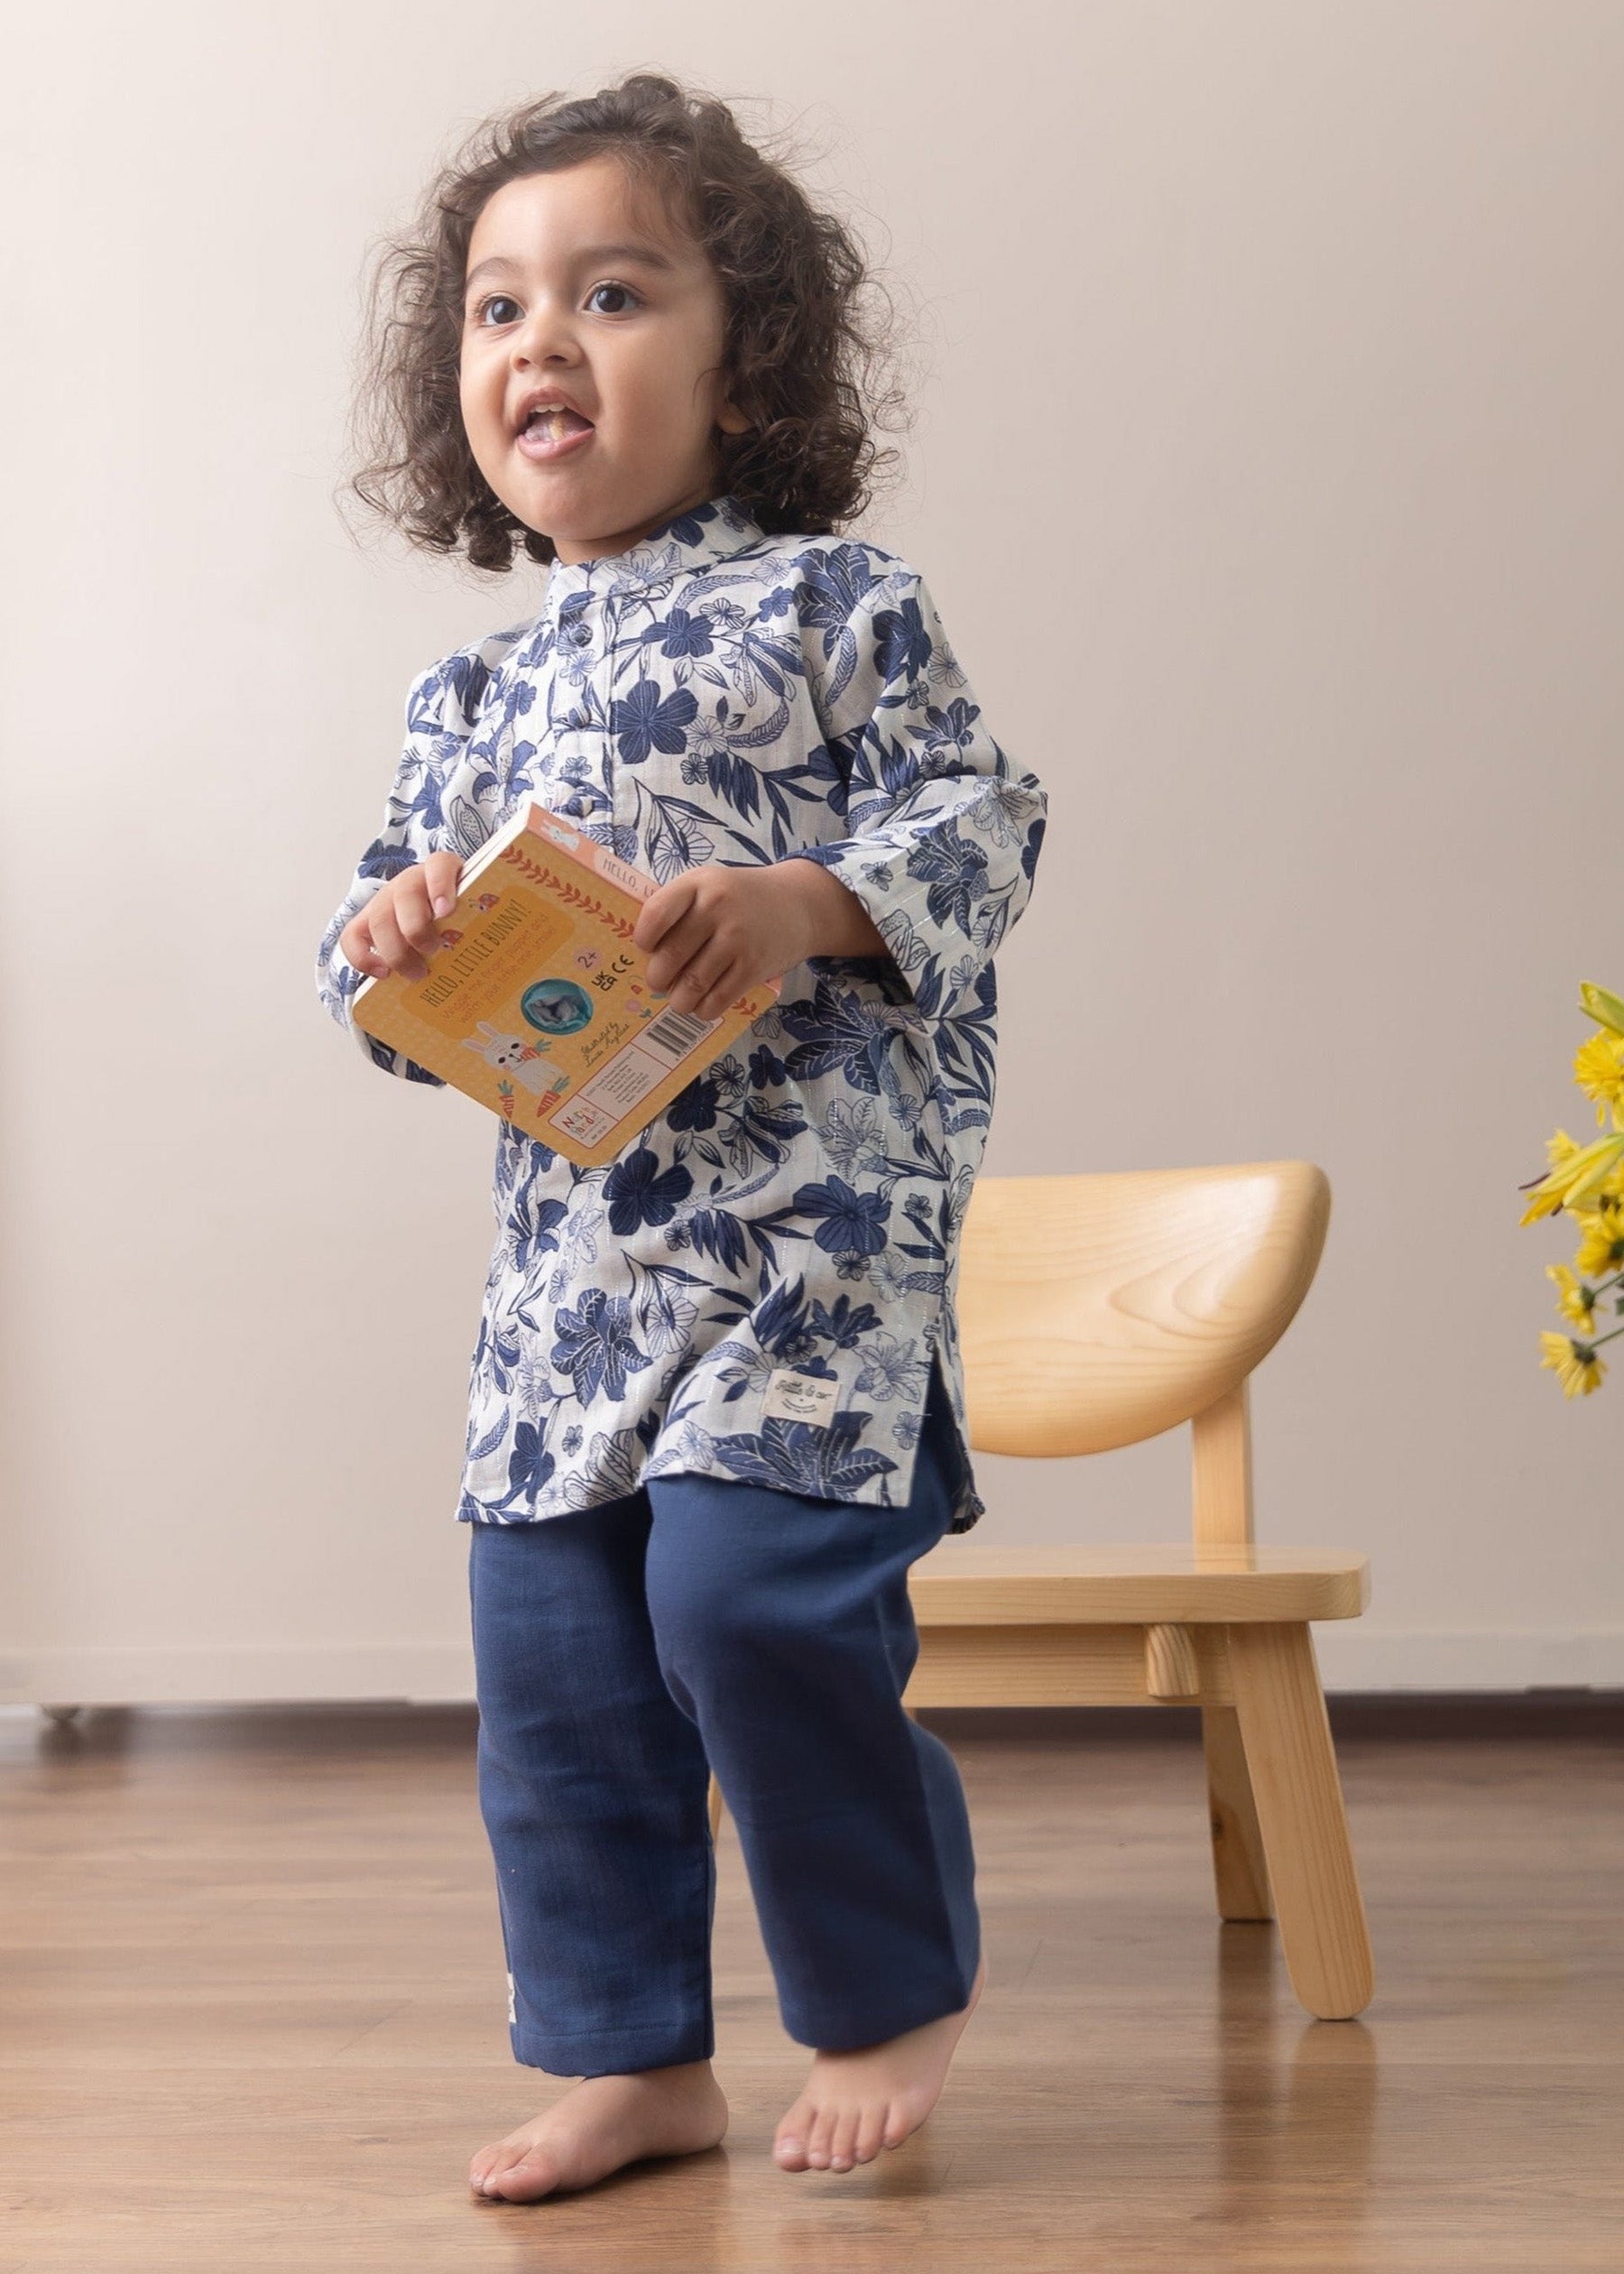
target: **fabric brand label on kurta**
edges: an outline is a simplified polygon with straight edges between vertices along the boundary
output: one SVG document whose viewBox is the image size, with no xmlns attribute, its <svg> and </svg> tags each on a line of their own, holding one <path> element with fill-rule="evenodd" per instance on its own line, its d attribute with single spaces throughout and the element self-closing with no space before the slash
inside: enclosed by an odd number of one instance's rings
<svg viewBox="0 0 1624 2274">
<path fill-rule="evenodd" d="M 965 1530 L 983 1513 L 968 1453 L 955 1303 L 960 1231 L 994 1104 L 996 1032 L 995 948 L 1028 901 L 1047 817 L 1047 792 L 992 739 L 920 574 L 896 555 L 861 539 L 766 533 L 733 495 L 680 514 L 624 553 L 552 567 L 539 616 L 457 649 L 414 679 L 406 701 L 406 735 L 383 822 L 318 950 L 320 999 L 378 1068 L 411 1081 L 447 1086 L 353 1025 L 348 1012 L 361 977 L 337 948 L 340 931 L 388 879 L 436 849 L 469 856 L 531 796 L 662 883 L 691 865 L 817 859 L 858 896 L 887 944 L 885 957 L 811 958 L 784 973 L 780 999 L 610 1163 L 585 1169 L 507 1123 L 498 1124 L 494 1191 L 496 1227 L 472 1364 L 459 1519 L 512 1524 L 588 1510 L 663 1474 L 702 1474 L 881 1508 L 908 1502 L 933 1356 L 939 1354 L 964 1456 L 952 1530 Z"/>
</svg>

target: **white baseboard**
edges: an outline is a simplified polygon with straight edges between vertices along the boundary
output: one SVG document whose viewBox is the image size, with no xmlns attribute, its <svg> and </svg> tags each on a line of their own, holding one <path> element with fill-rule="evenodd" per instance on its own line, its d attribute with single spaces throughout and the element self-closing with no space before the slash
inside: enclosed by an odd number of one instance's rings
<svg viewBox="0 0 1624 2274">
<path fill-rule="evenodd" d="M 0 1703 L 97 1705 L 336 1702 L 347 1700 L 408 1699 L 417 1702 L 472 1702 L 475 1692 L 470 1645 L 423 1644 L 235 1648 L 67 1649 L 0 1651 Z"/>
<path fill-rule="evenodd" d="M 404 1699 L 415 1702 L 472 1702 L 475 1693 L 471 1650 L 467 1644 L 414 1645 L 21 1650 L 0 1651 L 0 1706 L 334 1702 L 367 1699 Z M 1624 1631 L 1557 1632 L 1384 1631 L 1352 1622 L 1319 1622 L 1314 1629 L 1316 1654 L 1327 1692 L 1517 1692 L 1546 1687 L 1624 1688 Z"/>
<path fill-rule="evenodd" d="M 1587 1687 L 1598 1690 L 1624 1690 L 1624 1630 L 1559 1631 L 1384 1631 L 1350 1621 L 1316 1622 L 1312 1631 L 1322 1678 L 1327 1693 L 1405 1691 L 1519 1693 L 1527 1689 Z"/>
</svg>

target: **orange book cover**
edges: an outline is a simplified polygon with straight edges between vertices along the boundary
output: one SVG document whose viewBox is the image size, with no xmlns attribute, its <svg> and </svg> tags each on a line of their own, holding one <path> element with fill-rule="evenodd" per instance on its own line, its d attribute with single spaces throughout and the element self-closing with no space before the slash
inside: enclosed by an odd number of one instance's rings
<svg viewBox="0 0 1624 2274">
<path fill-rule="evenodd" d="M 777 979 L 748 990 L 714 1021 L 675 1009 L 648 985 L 646 954 L 631 938 L 641 904 L 659 889 L 659 883 L 540 804 L 529 801 L 462 867 L 456 906 L 445 918 L 424 978 L 364 978 L 352 1001 L 355 1024 L 581 1166 L 598 1166 L 623 1150 L 702 1069 L 778 999 Z"/>
</svg>

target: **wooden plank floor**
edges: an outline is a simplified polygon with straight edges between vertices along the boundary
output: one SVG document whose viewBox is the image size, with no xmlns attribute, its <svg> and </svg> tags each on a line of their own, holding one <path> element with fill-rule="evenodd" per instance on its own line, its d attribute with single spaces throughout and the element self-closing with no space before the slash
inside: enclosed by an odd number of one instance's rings
<svg viewBox="0 0 1624 2274">
<path fill-rule="evenodd" d="M 767 2151 L 807 2057 L 781 2035 L 731 1824 L 724 1829 L 716 1943 L 718 2071 L 735 2111 L 726 2143 L 706 2156 L 641 2166 L 593 2190 L 526 2207 L 477 2203 L 465 2190 L 469 2153 L 567 2088 L 511 2062 L 493 1881 L 474 1789 L 472 1709 L 350 1706 L 230 1712 L 100 1711 L 60 1732 L 27 1715 L 1 1715 L 0 2267 L 8 2274 L 461 2273 L 461 2269 L 844 2274 L 1175 2269 L 1472 2269 L 1555 2274 L 1624 2264 L 1624 1957 L 1619 1932 L 1624 1825 L 1618 1701 L 1538 1713 L 1337 1700 L 1333 1710 L 1377 1953 L 1378 1997 L 1356 2022 L 1313 2023 L 1292 2001 L 1270 1927 L 1219 1926 L 1212 1904 L 1195 1715 L 927 1715 L 963 1761 L 977 1835 L 990 1983 L 936 2115 L 905 2148 L 851 2174 L 778 2172 Z"/>
</svg>

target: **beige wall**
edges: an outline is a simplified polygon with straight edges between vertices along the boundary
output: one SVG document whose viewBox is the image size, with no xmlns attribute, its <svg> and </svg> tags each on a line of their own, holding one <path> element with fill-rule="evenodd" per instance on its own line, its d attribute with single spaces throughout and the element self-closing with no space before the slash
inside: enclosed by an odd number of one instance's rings
<svg viewBox="0 0 1624 2274">
<path fill-rule="evenodd" d="M 1003 1174 L 1309 1155 L 1330 1171 L 1336 1213 L 1320 1281 L 1255 1387 L 1261 1531 L 1370 1549 L 1375 1602 L 1357 1631 L 1319 1630 L 1326 1678 L 1342 1687 L 1624 1683 L 1617 1490 L 1624 1380 L 1569 1408 L 1534 1359 L 1558 1235 L 1515 1227 L 1548 1127 L 1585 1119 L 1568 1078 L 1581 976 L 1624 985 L 1618 911 L 1624 5 L 1276 4 L 780 9 L 617 6 L 559 14 L 504 4 L 123 9 L 33 14 L 8 168 L 6 748 L 4 1434 L 6 1499 L 0 1694 L 14 1699 L 467 1692 L 463 1530 L 451 1521 L 486 1243 L 493 1125 L 469 1103 L 374 1077 L 315 1003 L 313 948 L 382 812 L 411 674 L 455 643 L 540 605 L 539 571 L 493 586 L 346 537 L 331 504 L 363 251 L 411 205 L 435 151 L 499 102 L 653 61 L 802 120 L 892 267 L 930 311 L 909 487 L 865 529 L 924 569 L 998 737 L 1048 783 L 1052 821 L 1031 910 L 999 959 L 1006 1007 L 991 1170 Z M 1151 1535 L 1182 1521 L 1186 1449 L 1179 1436 L 1090 1465 L 982 1461 L 985 1540 Z"/>
</svg>

